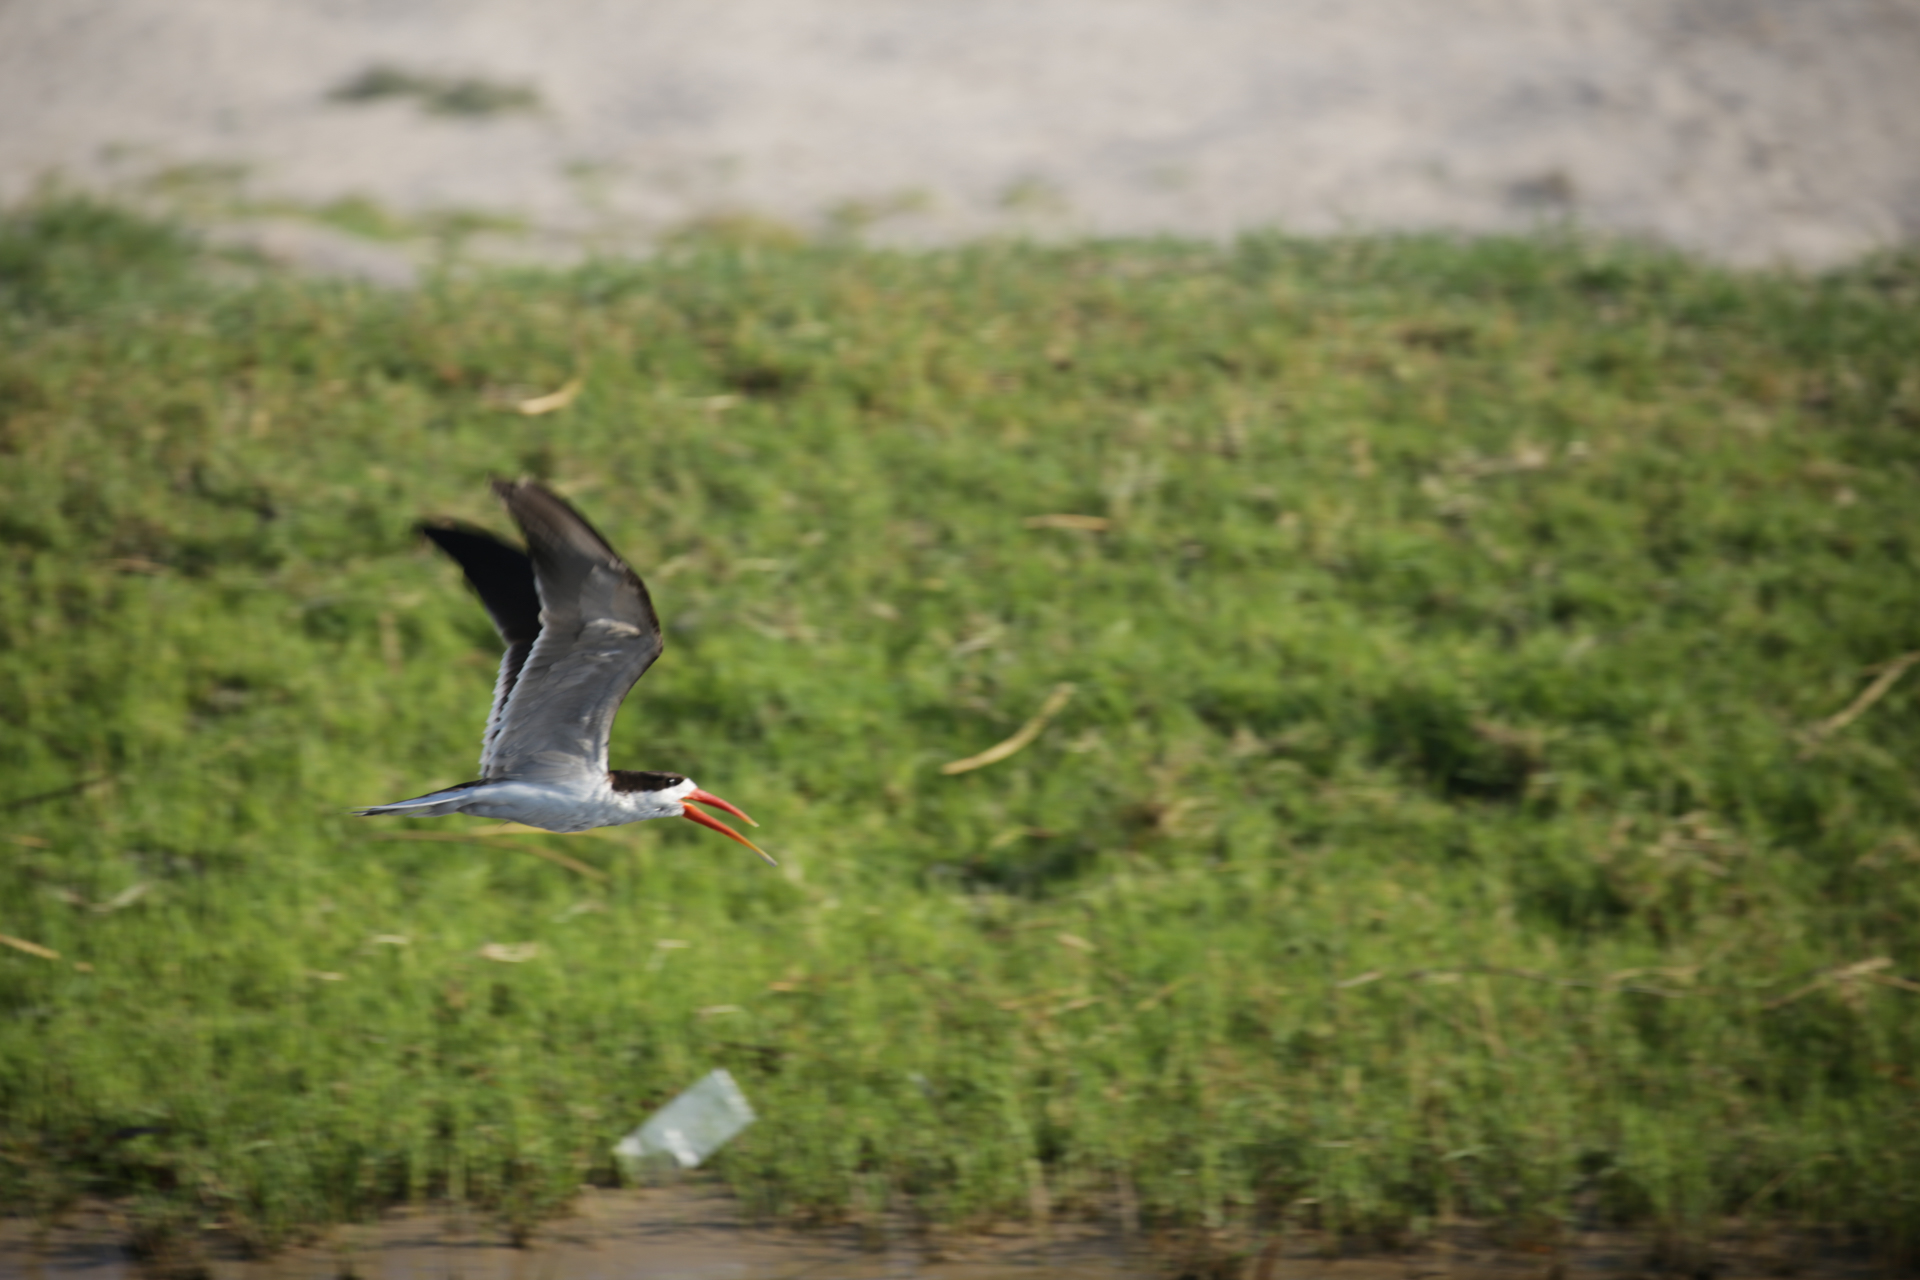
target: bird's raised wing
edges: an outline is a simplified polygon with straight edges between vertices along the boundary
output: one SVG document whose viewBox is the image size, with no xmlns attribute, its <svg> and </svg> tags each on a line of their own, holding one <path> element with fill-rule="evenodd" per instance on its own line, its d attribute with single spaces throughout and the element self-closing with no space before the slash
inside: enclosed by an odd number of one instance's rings
<svg viewBox="0 0 1920 1280">
<path fill-rule="evenodd" d="M 420 525 L 420 531 L 461 566 L 469 583 L 481 599 L 505 645 L 483 741 L 480 764 L 482 776 L 488 776 L 489 762 L 503 719 L 503 711 L 540 632 L 540 605 L 532 559 L 523 551 L 478 528 L 454 522 Z"/>
<path fill-rule="evenodd" d="M 664 646 L 659 623 L 644 584 L 573 507 L 537 483 L 495 482 L 494 488 L 526 536 L 540 603 L 538 634 L 507 695 L 482 768 L 486 778 L 522 778 L 555 781 L 606 776 L 608 738 L 616 712 L 631 686 L 659 656 Z"/>
</svg>

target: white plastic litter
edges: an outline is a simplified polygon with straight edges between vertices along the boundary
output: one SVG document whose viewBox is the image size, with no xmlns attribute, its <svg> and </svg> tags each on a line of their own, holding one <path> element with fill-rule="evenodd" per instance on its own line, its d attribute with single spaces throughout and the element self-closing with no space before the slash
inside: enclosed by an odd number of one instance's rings
<svg viewBox="0 0 1920 1280">
<path fill-rule="evenodd" d="M 758 1118 L 729 1072 L 718 1068 L 672 1100 L 614 1146 L 613 1153 L 631 1173 L 668 1159 L 683 1170 L 696 1167 Z"/>
</svg>

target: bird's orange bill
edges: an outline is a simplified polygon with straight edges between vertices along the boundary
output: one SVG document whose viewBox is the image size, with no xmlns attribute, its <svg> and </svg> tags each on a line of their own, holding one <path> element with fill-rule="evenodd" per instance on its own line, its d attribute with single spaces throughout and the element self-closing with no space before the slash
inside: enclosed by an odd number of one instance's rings
<svg viewBox="0 0 1920 1280">
<path fill-rule="evenodd" d="M 760 825 L 743 811 L 729 802 L 703 790 L 696 789 L 683 798 L 683 800 L 719 808 L 755 827 Z"/>
<path fill-rule="evenodd" d="M 692 796 L 683 798 L 683 817 L 716 831 L 752 849 L 771 865 L 778 865 L 774 859 L 752 842 L 719 820 L 693 807 L 688 801 Z"/>
</svg>

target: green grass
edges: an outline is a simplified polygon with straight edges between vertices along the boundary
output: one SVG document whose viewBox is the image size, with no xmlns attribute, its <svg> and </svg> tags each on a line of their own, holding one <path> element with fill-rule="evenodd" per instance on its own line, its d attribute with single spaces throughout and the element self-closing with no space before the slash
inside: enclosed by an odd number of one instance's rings
<svg viewBox="0 0 1920 1280">
<path fill-rule="evenodd" d="M 1823 1226 L 1898 1252 L 1920 1224 L 1919 674 L 1820 743 L 1806 736 L 1920 640 L 1915 483 L 1920 450 L 1920 266 L 1894 258 L 1822 279 L 1725 273 L 1643 251 L 1548 241 L 1143 242 L 886 254 L 845 247 L 679 246 L 653 262 L 441 280 L 410 294 L 290 280 L 212 284 L 177 233 L 79 202 L 15 212 L 0 230 L 0 805 L 0 930 L 61 957 L 0 948 L 0 1200 L 50 1215 L 83 1193 L 132 1196 L 139 1223 L 221 1224 L 261 1247 L 407 1198 L 461 1197 L 524 1229 L 612 1171 L 611 1142 L 707 1069 L 727 1066 L 765 1117 L 715 1162 L 754 1212 L 807 1219 L 905 1212 L 948 1225 L 1135 1207 L 1144 1224 L 1233 1238 L 1288 1222 L 1401 1241 L 1464 1218 L 1531 1233 L 1609 1221 L 1698 1236 L 1737 1221 Z M 753 812 L 781 870 L 687 823 L 469 844 L 382 838 L 487 825 L 353 819 L 344 810 L 471 777 L 497 649 L 483 612 L 409 526 L 427 513 L 505 524 L 485 490 L 493 474 L 548 477 L 647 575 L 671 635 L 614 733 L 616 765 L 682 770 Z M 1008 737 L 1061 681 L 1079 692 L 1037 742 L 1001 764 L 950 778 L 937 767 Z M 563 412 L 529 419 L 502 408 L 582 375 L 585 391 Z M 1110 518 L 1104 534 L 1025 524 L 1060 512 Z M 604 885 L 525 851 L 559 851 L 604 871 Z M 539 944 L 521 964 L 483 958 L 488 942 Z"/>
</svg>

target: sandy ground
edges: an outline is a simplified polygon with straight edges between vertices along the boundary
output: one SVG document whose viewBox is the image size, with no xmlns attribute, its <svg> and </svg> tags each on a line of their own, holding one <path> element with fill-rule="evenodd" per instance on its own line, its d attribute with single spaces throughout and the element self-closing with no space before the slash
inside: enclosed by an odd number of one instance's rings
<svg viewBox="0 0 1920 1280">
<path fill-rule="evenodd" d="M 564 256 L 590 245 L 638 245 L 692 219 L 747 210 L 812 230 L 839 225 L 881 242 L 929 243 L 979 235 L 1174 232 L 1220 237 L 1245 228 L 1514 230 L 1553 220 L 1662 241 L 1733 263 L 1827 265 L 1920 236 L 1920 0 L 742 0 L 0 0 L 0 202 L 19 201 L 51 174 L 78 187 L 180 192 L 225 179 L 229 201 L 311 207 L 356 194 L 397 212 L 467 209 L 523 218 L 527 234 L 494 237 L 494 251 Z M 483 116 L 433 114 L 412 97 L 341 103 L 328 92 L 376 65 L 534 90 L 538 106 Z M 308 265 L 380 276 L 399 251 L 298 217 L 252 218 L 238 232 Z"/>
</svg>

